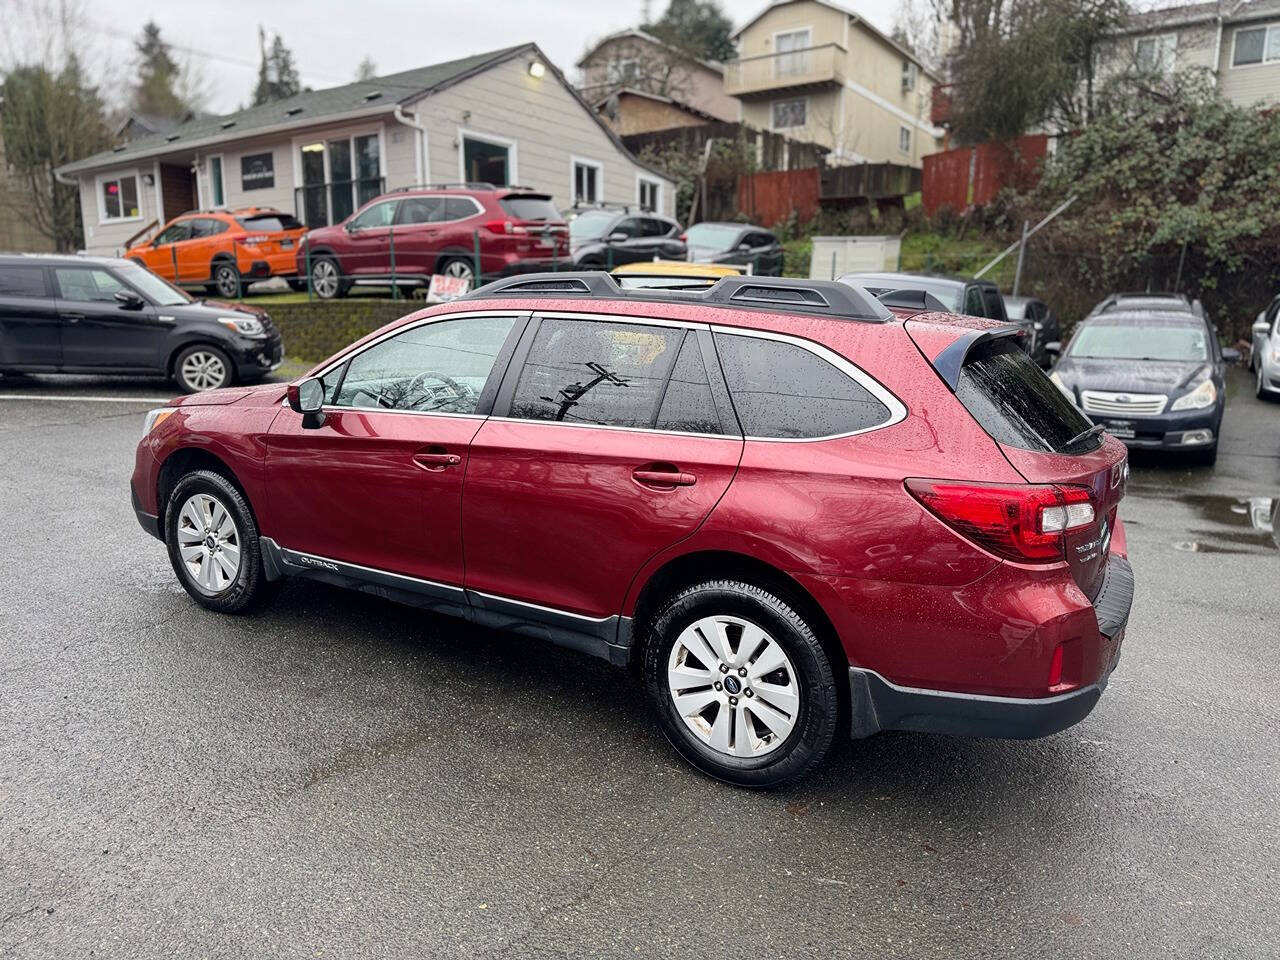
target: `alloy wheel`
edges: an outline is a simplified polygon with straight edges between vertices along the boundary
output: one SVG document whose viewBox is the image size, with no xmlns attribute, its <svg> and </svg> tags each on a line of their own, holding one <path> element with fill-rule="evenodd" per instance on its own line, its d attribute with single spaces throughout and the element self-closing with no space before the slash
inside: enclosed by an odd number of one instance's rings
<svg viewBox="0 0 1280 960">
<path fill-rule="evenodd" d="M 327 259 L 316 262 L 312 268 L 312 287 L 317 295 L 326 299 L 334 297 L 338 291 L 339 280 L 337 268 L 333 262 Z"/>
<path fill-rule="evenodd" d="M 733 616 L 711 616 L 697 620 L 681 633 L 669 654 L 667 672 L 669 694 L 681 720 L 699 741 L 719 753 L 738 758 L 757 758 L 778 749 L 795 727 L 800 709 L 800 695 L 796 671 L 782 646 L 757 625 Z"/>
<path fill-rule="evenodd" d="M 206 493 L 196 493 L 183 504 L 179 514 L 176 533 L 181 561 L 192 583 L 203 593 L 211 596 L 223 592 L 234 582 L 239 572 L 241 561 L 241 545 L 239 531 L 232 515 L 218 499 Z"/>
<path fill-rule="evenodd" d="M 240 293 L 240 282 L 237 270 L 227 264 L 219 267 L 215 273 L 215 285 L 220 295 L 229 298 L 237 297 Z"/>
<path fill-rule="evenodd" d="M 453 277 L 464 278 L 472 282 L 474 278 L 474 270 L 471 264 L 464 260 L 456 259 L 449 262 L 445 267 L 443 271 L 444 275 Z"/>
<path fill-rule="evenodd" d="M 216 388 L 224 385 L 227 378 L 227 367 L 221 357 L 209 351 L 198 350 L 190 353 L 183 359 L 180 371 L 183 382 L 196 391 Z"/>
</svg>

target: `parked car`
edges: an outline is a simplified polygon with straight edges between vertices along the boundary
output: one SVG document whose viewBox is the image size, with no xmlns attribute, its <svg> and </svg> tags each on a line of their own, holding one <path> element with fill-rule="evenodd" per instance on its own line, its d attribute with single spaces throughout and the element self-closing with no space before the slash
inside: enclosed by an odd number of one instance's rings
<svg viewBox="0 0 1280 960">
<path fill-rule="evenodd" d="M 634 210 L 627 206 L 596 205 L 575 208 L 570 212 L 569 227 L 572 262 L 578 269 L 611 269 L 615 266 L 639 261 L 687 259 L 687 247 L 681 236 L 681 226 L 674 220 L 648 211 Z"/>
<path fill-rule="evenodd" d="M 0 374 L 27 373 L 153 374 L 172 378 L 182 390 L 192 392 L 258 380 L 280 365 L 283 354 L 282 339 L 265 311 L 236 304 L 197 300 L 131 260 L 75 256 L 37 255 L 0 255 Z"/>
<path fill-rule="evenodd" d="M 228 298 L 241 297 L 245 283 L 275 277 L 284 277 L 294 289 L 306 288 L 296 275 L 296 244 L 305 232 L 303 225 L 293 216 L 271 208 L 253 207 L 234 211 L 218 210 L 191 211 L 169 221 L 153 239 L 129 247 L 125 253 L 128 258 L 143 265 L 165 280 L 186 286 L 201 286 L 211 293 Z"/>
<path fill-rule="evenodd" d="M 1252 339 L 1250 355 L 1250 370 L 1256 374 L 1255 394 L 1260 399 L 1270 399 L 1280 394 L 1280 323 L 1277 319 L 1280 314 L 1280 296 L 1277 296 L 1257 317 L 1252 327 Z"/>
<path fill-rule="evenodd" d="M 311 289 L 322 299 L 345 296 L 353 284 L 420 286 L 429 284 L 432 273 L 460 277 L 475 287 L 477 246 L 481 276 L 494 277 L 563 267 L 569 255 L 567 227 L 548 195 L 522 187 L 498 187 L 485 183 L 409 186 L 372 199 L 339 224 L 308 231 L 297 253 L 298 275 L 310 277 Z"/>
<path fill-rule="evenodd" d="M 899 729 L 1034 738 L 1079 722 L 1095 705 L 1119 656 L 1134 587 L 1117 507 L 1125 491 L 1126 449 L 1091 425 L 1002 330 L 985 321 L 887 309 L 860 287 L 828 281 L 729 276 L 701 290 L 624 290 L 605 272 L 582 272 L 502 279 L 456 301 L 409 315 L 339 352 L 297 383 L 185 397 L 148 413 L 131 484 L 141 526 L 165 542 L 177 578 L 196 603 L 215 611 L 241 613 L 266 600 L 272 582 L 291 575 L 358 589 L 559 643 L 637 670 L 660 727 L 682 755 L 705 772 L 733 783 L 761 786 L 799 778 L 826 754 L 835 736 Z"/>
<path fill-rule="evenodd" d="M 747 268 L 737 265 L 701 263 L 692 263 L 685 261 L 658 261 L 638 261 L 615 268 L 611 272 L 624 289 L 641 288 L 693 288 L 710 285 L 725 276 L 739 276 L 745 274 Z"/>
<path fill-rule="evenodd" d="M 1215 463 L 1225 403 L 1225 359 L 1205 322 L 1189 311 L 1174 308 L 1166 311 L 1148 310 L 1128 312 L 1112 310 L 1094 314 L 1077 325 L 1050 377 L 1082 411 L 1129 447 L 1185 452 L 1203 463 Z M 1057 352 L 1058 344 L 1050 344 L 1050 351 Z"/>
<path fill-rule="evenodd" d="M 690 261 L 701 262 L 749 265 L 753 274 L 767 276 L 782 276 L 784 256 L 782 245 L 771 231 L 761 227 L 733 222 L 704 222 L 690 226 L 684 235 Z"/>
<path fill-rule="evenodd" d="M 1003 297 L 1007 315 L 1010 321 L 1028 325 L 1028 353 L 1044 368 L 1049 368 L 1053 358 L 1045 348 L 1048 343 L 1061 341 L 1060 325 L 1057 317 L 1043 301 L 1029 297 L 1015 297 L 1007 295 Z"/>
<path fill-rule="evenodd" d="M 1183 310 L 1203 318 L 1205 314 L 1201 301 L 1193 299 L 1182 293 L 1163 291 L 1114 293 L 1107 296 L 1092 309 L 1089 316 L 1109 311 L 1134 312 L 1148 310 L 1160 311 Z"/>
</svg>

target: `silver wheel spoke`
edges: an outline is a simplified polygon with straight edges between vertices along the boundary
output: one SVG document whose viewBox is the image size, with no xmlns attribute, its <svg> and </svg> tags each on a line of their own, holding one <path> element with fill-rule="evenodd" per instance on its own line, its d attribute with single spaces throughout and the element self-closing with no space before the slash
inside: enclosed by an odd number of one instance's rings
<svg viewBox="0 0 1280 960">
<path fill-rule="evenodd" d="M 238 564 L 232 562 L 227 558 L 223 552 L 218 552 L 213 555 L 220 572 L 225 575 L 227 581 L 234 579 L 238 568 Z"/>
<path fill-rule="evenodd" d="M 765 683 L 757 683 L 752 685 L 758 699 L 793 718 L 798 710 L 799 699 L 793 690 L 775 684 Z"/>
<path fill-rule="evenodd" d="M 200 543 L 203 538 L 201 532 L 189 526 L 185 526 L 180 523 L 176 533 L 180 544 L 184 545 Z"/>
<path fill-rule="evenodd" d="M 703 621 L 694 628 L 705 625 L 701 632 L 720 660 L 726 664 L 734 663 L 733 655 L 727 632 L 727 625 L 719 619 L 712 619 Z"/>
<path fill-rule="evenodd" d="M 712 748 L 722 752 L 728 753 L 730 749 L 730 731 L 732 723 L 731 716 L 732 712 L 726 704 L 721 704 L 711 728 L 709 743 Z"/>
<path fill-rule="evenodd" d="M 719 692 L 709 689 L 694 692 L 674 697 L 674 702 L 682 717 L 691 717 L 697 715 L 711 703 L 721 699 Z"/>
<path fill-rule="evenodd" d="M 793 720 L 757 698 L 749 702 L 749 708 L 755 716 L 759 719 L 780 739 L 786 736 L 794 725 Z"/>
<path fill-rule="evenodd" d="M 744 703 L 740 701 L 735 713 L 734 754 L 738 756 L 752 756 L 755 751 L 755 735 Z"/>
<path fill-rule="evenodd" d="M 205 549 L 202 545 L 195 545 L 191 546 L 179 546 L 179 552 L 181 557 L 184 561 L 189 562 L 196 560 L 204 555 Z"/>
<path fill-rule="evenodd" d="M 709 671 L 715 668 L 718 659 L 715 653 L 697 630 L 697 623 L 687 628 L 682 634 L 676 646 L 684 645 Z"/>
<path fill-rule="evenodd" d="M 778 644 L 769 641 L 768 645 L 760 655 L 749 671 L 750 678 L 754 680 L 767 675 L 775 671 L 786 664 L 785 655 Z"/>
<path fill-rule="evenodd" d="M 776 645 L 769 641 L 763 630 L 753 625 L 748 625 L 743 629 L 734 663 L 738 666 L 747 666 L 752 655 L 758 651 L 763 643 L 769 642 L 772 647 L 776 648 Z"/>
<path fill-rule="evenodd" d="M 240 560 L 240 552 L 238 548 L 229 544 L 224 544 L 222 548 L 221 554 L 232 564 L 234 568 L 238 568 Z"/>
</svg>

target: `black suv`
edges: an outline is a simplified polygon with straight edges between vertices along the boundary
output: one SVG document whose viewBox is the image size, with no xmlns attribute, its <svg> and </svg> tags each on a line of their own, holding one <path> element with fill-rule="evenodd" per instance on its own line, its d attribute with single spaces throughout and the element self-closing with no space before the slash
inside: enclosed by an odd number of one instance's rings
<svg viewBox="0 0 1280 960">
<path fill-rule="evenodd" d="M 631 262 L 661 260 L 686 260 L 688 250 L 678 222 L 652 212 L 633 210 L 626 206 L 599 205 L 587 207 L 580 206 L 568 211 L 571 261 L 578 269 L 608 269 Z"/>
<path fill-rule="evenodd" d="M 0 373 L 74 373 L 155 374 L 172 378 L 183 391 L 191 392 L 259 379 L 280 365 L 283 355 L 282 340 L 265 311 L 213 301 L 196 300 L 141 266 L 128 260 L 79 256 L 0 255 Z"/>
</svg>

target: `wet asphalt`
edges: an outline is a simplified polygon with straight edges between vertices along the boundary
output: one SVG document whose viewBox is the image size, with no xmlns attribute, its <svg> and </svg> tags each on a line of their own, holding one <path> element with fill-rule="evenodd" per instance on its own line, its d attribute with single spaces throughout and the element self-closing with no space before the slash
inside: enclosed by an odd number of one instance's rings
<svg viewBox="0 0 1280 960">
<path fill-rule="evenodd" d="M 1276 957 L 1280 950 L 1280 557 L 1262 498 L 1280 497 L 1280 404 L 1258 403 L 1237 370 L 1216 469 L 1135 456 L 1130 495 L 1121 508 L 1139 588 L 1121 664 L 1096 711 L 1076 728 L 1037 742 L 995 742 L 892 733 L 839 746 L 813 778 L 788 791 L 754 794 L 715 783 L 684 767 L 646 718 L 638 689 L 626 676 L 572 653 L 315 584 L 290 583 L 264 615 L 229 619 L 198 610 L 177 585 L 160 545 L 137 528 L 126 489 L 143 410 L 169 394 L 158 382 L 42 378 L 0 382 L 0 638 L 0 957 L 945 957 Z"/>
</svg>

